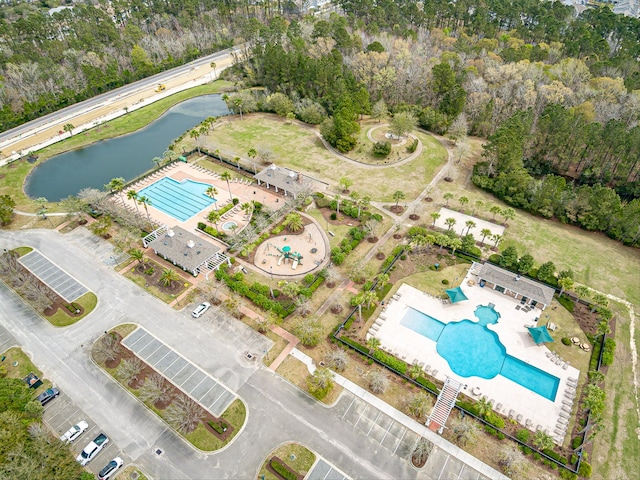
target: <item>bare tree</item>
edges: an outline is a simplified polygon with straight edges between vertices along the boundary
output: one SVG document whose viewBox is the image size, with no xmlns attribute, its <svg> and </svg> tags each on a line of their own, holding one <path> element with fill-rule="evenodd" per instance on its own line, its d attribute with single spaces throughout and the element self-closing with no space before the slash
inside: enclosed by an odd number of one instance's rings
<svg viewBox="0 0 640 480">
<path fill-rule="evenodd" d="M 29 280 L 24 283 L 21 289 L 25 297 L 29 300 L 31 304 L 36 310 L 43 311 L 52 306 L 56 299 L 56 295 L 50 288 L 31 277 Z"/>
<path fill-rule="evenodd" d="M 120 343 L 117 337 L 114 333 L 107 333 L 99 338 L 95 343 L 93 347 L 93 356 L 96 361 L 103 364 L 107 362 L 115 360 L 118 356 L 121 350 Z"/>
<path fill-rule="evenodd" d="M 139 394 L 139 398 L 145 402 L 149 403 L 164 402 L 170 399 L 171 388 L 162 375 L 158 373 L 155 373 L 146 378 L 144 385 L 140 389 Z"/>
<path fill-rule="evenodd" d="M 453 434 L 453 440 L 456 445 L 460 447 L 464 447 L 468 444 L 473 444 L 477 438 L 478 434 L 478 427 L 476 423 L 467 417 L 463 419 L 458 418 L 453 421 L 451 425 L 451 431 Z"/>
<path fill-rule="evenodd" d="M 145 365 L 139 358 L 135 357 L 133 358 L 124 360 L 119 366 L 116 372 L 117 378 L 124 383 L 129 383 L 136 379 L 137 377 L 142 371 Z"/>
<path fill-rule="evenodd" d="M 194 430 L 204 417 L 204 411 L 200 405 L 185 395 L 180 394 L 167 409 L 166 414 L 166 418 L 169 424 L 176 428 L 180 433 L 186 434 Z"/>
<path fill-rule="evenodd" d="M 322 335 L 322 325 L 316 318 L 310 317 L 311 318 L 302 319 L 296 326 L 293 333 L 298 337 L 303 345 L 309 347 L 314 347 L 320 342 Z"/>
<path fill-rule="evenodd" d="M 369 389 L 375 394 L 381 394 L 385 391 L 389 384 L 389 380 L 385 373 L 379 370 L 373 370 L 368 374 L 369 385 Z"/>
<path fill-rule="evenodd" d="M 526 468 L 525 460 L 523 454 L 519 451 L 515 445 L 504 445 L 497 454 L 497 460 L 504 473 L 510 477 L 515 478 L 522 478 Z"/>
<path fill-rule="evenodd" d="M 345 370 L 348 364 L 349 359 L 348 355 L 344 349 L 337 348 L 330 351 L 325 358 L 325 362 L 334 370 L 339 372 Z"/>
<path fill-rule="evenodd" d="M 424 464 L 433 450 L 434 446 L 432 443 L 425 438 L 420 438 L 416 444 L 413 451 L 412 456 L 415 462 L 420 465 Z"/>
</svg>

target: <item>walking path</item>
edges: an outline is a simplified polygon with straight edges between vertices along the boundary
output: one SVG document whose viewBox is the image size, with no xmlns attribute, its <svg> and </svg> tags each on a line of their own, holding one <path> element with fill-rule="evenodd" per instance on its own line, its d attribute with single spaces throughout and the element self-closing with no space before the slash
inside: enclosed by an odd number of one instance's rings
<svg viewBox="0 0 640 480">
<path fill-rule="evenodd" d="M 457 458 L 481 474 L 485 475 L 489 478 L 499 480 L 508 480 L 508 477 L 502 474 L 451 443 L 425 426 L 397 410 L 379 398 L 358 385 L 334 372 L 334 379 L 335 383 L 343 387 L 344 389 L 373 406 L 400 424 L 426 439 L 445 452 Z M 316 366 L 313 359 L 297 349 L 293 349 L 291 355 L 298 360 L 304 363 L 311 374 L 315 373 Z"/>
</svg>

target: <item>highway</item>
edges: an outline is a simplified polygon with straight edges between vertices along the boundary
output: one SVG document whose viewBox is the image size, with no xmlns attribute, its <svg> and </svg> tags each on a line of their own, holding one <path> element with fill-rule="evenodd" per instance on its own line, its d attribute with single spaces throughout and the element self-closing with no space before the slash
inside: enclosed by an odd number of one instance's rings
<svg viewBox="0 0 640 480">
<path fill-rule="evenodd" d="M 12 160 L 25 153 L 33 151 L 47 145 L 68 137 L 70 133 L 59 134 L 65 123 L 72 123 L 76 128 L 73 133 L 92 127 L 96 120 L 110 119 L 185 89 L 210 81 L 234 62 L 234 56 L 242 56 L 244 46 L 239 46 L 209 55 L 180 66 L 91 98 L 29 122 L 0 134 L 0 151 L 4 151 L 5 160 Z M 166 91 L 158 93 L 154 91 L 158 84 L 168 85 Z M 213 62 L 217 63 L 215 71 L 209 66 Z M 115 111 L 120 111 L 116 115 L 104 116 Z"/>
</svg>

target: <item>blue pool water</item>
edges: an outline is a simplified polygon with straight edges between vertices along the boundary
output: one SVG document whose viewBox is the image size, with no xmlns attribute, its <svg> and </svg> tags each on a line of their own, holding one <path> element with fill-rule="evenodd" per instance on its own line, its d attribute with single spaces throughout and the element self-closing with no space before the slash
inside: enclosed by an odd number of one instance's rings
<svg viewBox="0 0 640 480">
<path fill-rule="evenodd" d="M 463 377 L 476 376 L 487 379 L 500 375 L 554 402 L 560 379 L 507 354 L 496 333 L 488 329 L 487 325 L 497 322 L 501 315 L 491 307 L 479 305 L 474 314 L 478 319 L 478 323 L 466 319 L 461 321 L 445 324 L 432 317 L 409 307 L 400 324 L 436 342 L 436 350 L 448 363 L 452 371 Z"/>
<path fill-rule="evenodd" d="M 140 196 L 145 196 L 151 200 L 151 206 L 175 218 L 180 221 L 185 221 L 192 217 L 215 202 L 217 201 L 205 194 L 206 191 L 210 185 L 205 183 L 198 182 L 186 179 L 180 182 L 168 177 L 163 178 L 138 192 Z"/>
</svg>

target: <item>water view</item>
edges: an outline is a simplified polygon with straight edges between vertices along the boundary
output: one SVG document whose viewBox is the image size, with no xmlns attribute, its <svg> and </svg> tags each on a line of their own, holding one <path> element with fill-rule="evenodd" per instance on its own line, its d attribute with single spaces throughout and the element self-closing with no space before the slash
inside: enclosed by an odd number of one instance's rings
<svg viewBox="0 0 640 480">
<path fill-rule="evenodd" d="M 34 169 L 27 179 L 25 185 L 25 193 L 33 198 L 44 197 L 51 201 L 57 201 L 70 195 L 75 195 L 82 189 L 88 187 L 102 189 L 113 177 L 122 177 L 129 181 L 153 167 L 152 159 L 157 156 L 161 156 L 173 139 L 195 126 L 209 116 L 221 116 L 230 113 L 219 95 L 205 95 L 185 101 L 171 108 L 155 121 L 146 127 L 131 134 L 99 142 L 87 147 L 72 151 L 53 157 Z"/>
</svg>

